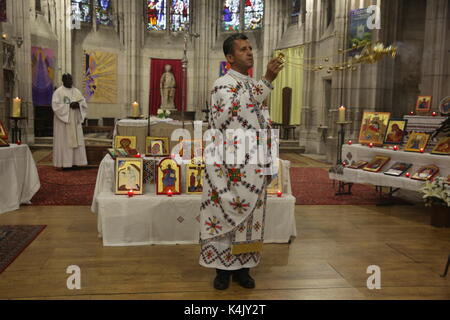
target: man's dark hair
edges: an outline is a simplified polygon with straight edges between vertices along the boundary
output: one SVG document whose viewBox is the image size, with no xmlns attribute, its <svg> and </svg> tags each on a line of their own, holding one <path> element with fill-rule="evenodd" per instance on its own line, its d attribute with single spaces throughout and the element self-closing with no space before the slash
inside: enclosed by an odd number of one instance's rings
<svg viewBox="0 0 450 320">
<path fill-rule="evenodd" d="M 237 40 L 248 40 L 248 37 L 244 34 L 240 33 L 237 33 L 230 36 L 224 41 L 223 46 L 223 51 L 225 56 L 227 56 L 229 54 L 233 54 L 234 50 L 234 41 Z"/>
<path fill-rule="evenodd" d="M 62 75 L 62 79 L 64 82 L 65 79 L 72 78 L 72 75 L 70 73 L 66 73 Z"/>
</svg>

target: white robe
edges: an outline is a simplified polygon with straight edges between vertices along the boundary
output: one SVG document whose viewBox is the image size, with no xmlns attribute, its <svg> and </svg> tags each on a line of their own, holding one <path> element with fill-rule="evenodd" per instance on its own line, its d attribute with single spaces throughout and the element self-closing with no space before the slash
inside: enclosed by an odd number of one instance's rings
<svg viewBox="0 0 450 320">
<path fill-rule="evenodd" d="M 259 264 L 261 254 L 258 250 L 237 254 L 232 254 L 232 246 L 241 243 L 253 244 L 262 241 L 264 236 L 267 179 L 259 173 L 261 166 L 248 164 L 238 166 L 224 164 L 220 165 L 206 165 L 205 172 L 205 177 L 200 214 L 200 226 L 201 250 L 199 264 L 205 267 L 226 270 L 234 270 L 254 267 Z M 220 130 L 226 140 L 224 132 L 228 129 L 270 129 L 270 120 L 262 109 L 262 104 L 272 90 L 272 86 L 265 81 L 257 81 L 231 69 L 225 76 L 216 80 L 212 94 L 211 109 L 209 120 L 211 128 Z M 231 148 L 232 140 L 226 142 Z M 232 174 L 239 169 L 238 176 Z M 206 158 L 210 155 L 205 151 Z M 224 142 L 218 142 L 219 146 Z"/>
<path fill-rule="evenodd" d="M 87 114 L 88 107 L 84 98 L 80 91 L 75 88 L 67 88 L 62 86 L 54 92 L 52 100 L 52 108 L 54 113 L 53 152 L 53 166 L 60 168 L 62 167 L 67 168 L 75 165 L 80 166 L 87 165 L 87 159 L 82 128 L 82 124 Z M 79 102 L 80 109 L 70 109 L 70 102 Z"/>
</svg>

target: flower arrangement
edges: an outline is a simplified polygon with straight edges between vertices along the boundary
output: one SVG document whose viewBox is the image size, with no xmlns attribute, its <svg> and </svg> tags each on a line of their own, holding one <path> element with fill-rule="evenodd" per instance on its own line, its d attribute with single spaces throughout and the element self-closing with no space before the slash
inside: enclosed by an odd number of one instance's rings
<svg viewBox="0 0 450 320">
<path fill-rule="evenodd" d="M 171 114 L 169 110 L 158 109 L 157 112 L 157 117 L 161 119 L 169 118 L 167 117 Z"/>
<path fill-rule="evenodd" d="M 423 197 L 425 200 L 425 205 L 429 207 L 434 206 L 450 207 L 450 185 L 447 184 L 444 177 L 438 177 L 431 181 L 427 181 L 421 189 L 422 193 L 424 194 Z"/>
</svg>

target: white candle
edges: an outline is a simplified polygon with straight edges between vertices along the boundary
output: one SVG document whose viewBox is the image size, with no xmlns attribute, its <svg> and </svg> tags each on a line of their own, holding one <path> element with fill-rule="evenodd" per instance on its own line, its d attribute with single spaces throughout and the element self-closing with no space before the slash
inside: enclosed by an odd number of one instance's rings
<svg viewBox="0 0 450 320">
<path fill-rule="evenodd" d="M 338 122 L 342 122 L 341 123 L 346 121 L 346 108 L 343 106 L 342 105 L 339 109 L 339 113 Z"/>
<path fill-rule="evenodd" d="M 12 110 L 11 117 L 14 117 L 19 118 L 21 115 L 21 101 L 23 101 L 19 98 L 17 97 L 13 99 L 13 105 Z"/>
<path fill-rule="evenodd" d="M 139 105 L 136 101 L 132 103 L 132 117 L 139 117 Z"/>
</svg>

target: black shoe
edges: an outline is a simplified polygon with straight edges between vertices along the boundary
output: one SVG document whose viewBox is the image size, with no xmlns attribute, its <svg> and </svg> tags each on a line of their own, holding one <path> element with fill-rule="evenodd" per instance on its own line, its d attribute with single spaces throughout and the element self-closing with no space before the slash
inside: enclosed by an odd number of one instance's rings
<svg viewBox="0 0 450 320">
<path fill-rule="evenodd" d="M 238 270 L 233 273 L 233 281 L 238 283 L 241 286 L 248 289 L 252 289 L 255 288 L 255 282 L 253 278 L 249 275 L 249 270 L 248 268 L 245 268 Z"/>
<path fill-rule="evenodd" d="M 214 288 L 218 290 L 224 290 L 228 288 L 229 287 L 231 272 L 229 271 L 224 270 L 216 269 L 216 273 L 217 273 L 216 277 L 214 281 Z"/>
</svg>

